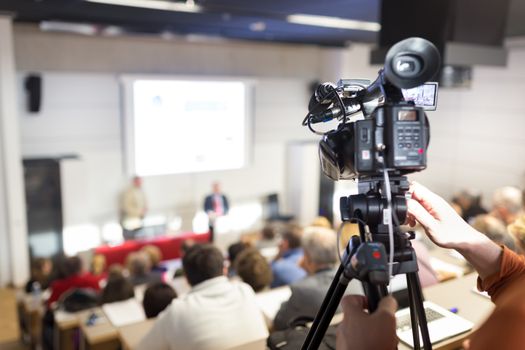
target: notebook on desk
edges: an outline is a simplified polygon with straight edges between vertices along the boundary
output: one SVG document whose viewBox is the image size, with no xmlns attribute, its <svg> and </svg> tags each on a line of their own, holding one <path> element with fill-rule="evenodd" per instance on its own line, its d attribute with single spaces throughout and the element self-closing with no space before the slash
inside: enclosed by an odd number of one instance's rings
<svg viewBox="0 0 525 350">
<path fill-rule="evenodd" d="M 146 317 L 142 305 L 139 304 L 136 299 L 132 298 L 125 301 L 116 302 L 102 305 L 102 308 L 105 314 L 112 324 L 112 325 L 116 327 L 120 327 L 125 325 L 142 321 L 146 319 Z"/>
<path fill-rule="evenodd" d="M 276 288 L 269 291 L 256 294 L 256 303 L 262 312 L 266 319 L 272 322 L 280 308 L 282 303 L 290 299 L 291 293 L 291 289 L 287 286 L 282 287 Z"/>
<path fill-rule="evenodd" d="M 424 306 L 431 343 L 433 344 L 466 332 L 472 329 L 473 323 L 431 302 L 425 301 Z M 396 321 L 397 327 L 396 332 L 399 339 L 413 348 L 413 339 L 409 308 L 405 308 L 396 312 Z M 420 344 L 422 344 L 421 332 L 420 334 Z"/>
</svg>

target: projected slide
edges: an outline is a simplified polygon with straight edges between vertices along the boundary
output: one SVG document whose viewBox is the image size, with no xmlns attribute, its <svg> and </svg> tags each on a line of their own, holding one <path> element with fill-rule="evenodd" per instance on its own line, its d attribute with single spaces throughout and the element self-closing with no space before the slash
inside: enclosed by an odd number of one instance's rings
<svg viewBox="0 0 525 350">
<path fill-rule="evenodd" d="M 245 165 L 246 153 L 246 83 L 235 81 L 158 80 L 134 80 L 133 85 L 133 141 L 132 145 L 133 153 L 134 173 L 140 176 L 196 172 L 240 168 Z"/>
</svg>

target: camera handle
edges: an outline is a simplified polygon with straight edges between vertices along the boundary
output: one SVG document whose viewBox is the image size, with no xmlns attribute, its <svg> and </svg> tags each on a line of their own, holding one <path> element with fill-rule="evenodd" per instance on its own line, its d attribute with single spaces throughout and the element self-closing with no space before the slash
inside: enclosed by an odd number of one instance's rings
<svg viewBox="0 0 525 350">
<path fill-rule="evenodd" d="M 317 350 L 338 307 L 349 282 L 354 278 L 361 281 L 368 301 L 368 306 L 371 313 L 376 309 L 381 298 L 388 295 L 386 285 L 388 281 L 382 273 L 386 264 L 384 246 L 380 243 L 373 243 L 363 242 L 364 236 L 364 225 L 359 221 L 361 239 L 355 236 L 351 238 L 345 250 L 345 254 L 325 297 L 301 348 L 303 350 Z M 420 341 L 418 327 L 421 332 L 424 349 L 432 349 L 423 303 L 423 296 L 418 274 L 417 259 L 413 248 L 409 246 L 396 253 L 394 259 L 397 263 L 395 274 L 406 274 L 410 308 L 410 314 L 414 345 L 414 349 L 420 349 Z M 366 259 L 360 259 L 359 255 L 367 257 L 371 255 L 375 258 L 373 253 L 374 249 L 383 249 L 380 253 L 381 262 L 375 264 Z M 371 243 L 375 246 L 370 247 Z"/>
</svg>

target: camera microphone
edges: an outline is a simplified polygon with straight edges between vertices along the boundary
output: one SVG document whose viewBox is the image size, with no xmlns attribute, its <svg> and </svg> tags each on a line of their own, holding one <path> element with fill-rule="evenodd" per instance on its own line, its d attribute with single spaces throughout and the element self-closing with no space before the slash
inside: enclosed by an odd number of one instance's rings
<svg viewBox="0 0 525 350">
<path fill-rule="evenodd" d="M 340 107 L 333 107 L 323 112 L 316 114 L 315 114 L 310 117 L 310 122 L 311 124 L 329 121 L 339 117 L 342 113 L 340 112 L 342 112 Z"/>
<path fill-rule="evenodd" d="M 329 95 L 333 93 L 336 87 L 333 83 L 329 82 L 325 82 L 325 83 L 320 84 L 314 92 L 315 98 L 320 104 L 327 104 L 331 102 L 331 99 L 326 99 L 330 96 Z"/>
<path fill-rule="evenodd" d="M 329 82 L 326 82 L 319 85 L 315 90 L 311 97 L 308 105 L 308 109 L 311 114 L 319 114 L 324 112 L 326 105 L 332 104 L 332 99 L 327 97 L 334 92 L 336 88 L 334 84 Z"/>
</svg>

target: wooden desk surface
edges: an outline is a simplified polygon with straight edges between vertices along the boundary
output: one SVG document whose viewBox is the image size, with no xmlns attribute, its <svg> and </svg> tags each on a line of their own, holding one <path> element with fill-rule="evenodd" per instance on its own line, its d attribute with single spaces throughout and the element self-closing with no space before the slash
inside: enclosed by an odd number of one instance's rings
<svg viewBox="0 0 525 350">
<path fill-rule="evenodd" d="M 153 325 L 156 319 L 149 319 L 144 321 L 125 326 L 118 328 L 118 332 L 120 340 L 124 350 L 131 350 L 135 349 L 143 337 L 149 332 Z"/>
<path fill-rule="evenodd" d="M 471 274 L 426 288 L 423 291 L 425 299 L 433 302 L 447 309 L 458 308 L 458 315 L 474 323 L 475 328 L 479 327 L 493 310 L 494 306 L 489 299 L 473 292 L 472 289 L 476 286 L 477 274 L 472 272 Z M 438 343 L 432 347 L 436 350 L 455 349 L 461 346 L 461 342 L 469 336 L 470 332 L 443 341 Z M 400 341 L 398 349 L 412 349 Z"/>
<path fill-rule="evenodd" d="M 72 313 L 60 310 L 55 310 L 54 315 L 55 322 L 59 330 L 66 330 L 78 327 L 79 325 L 79 313 Z"/>
<path fill-rule="evenodd" d="M 103 312 L 101 308 L 96 308 L 91 310 L 80 313 L 79 318 L 80 327 L 82 335 L 88 344 L 92 346 L 101 343 L 113 340 L 118 338 L 118 333 L 116 328 L 112 325 Z M 94 312 L 97 316 L 96 322 L 92 325 L 87 325 L 87 320 Z"/>
</svg>

